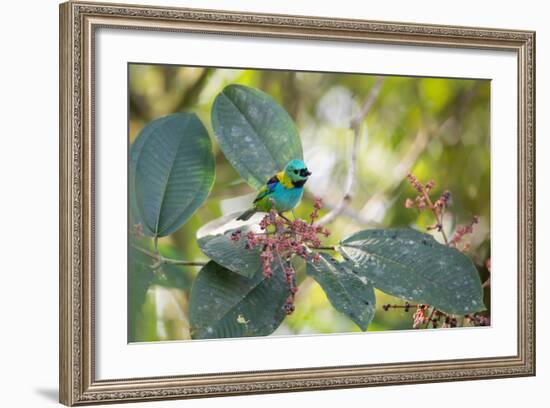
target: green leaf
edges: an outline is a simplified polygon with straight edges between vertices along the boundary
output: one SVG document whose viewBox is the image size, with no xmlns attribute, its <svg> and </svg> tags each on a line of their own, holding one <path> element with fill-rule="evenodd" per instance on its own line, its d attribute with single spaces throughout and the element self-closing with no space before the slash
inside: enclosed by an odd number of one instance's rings
<svg viewBox="0 0 550 408">
<path fill-rule="evenodd" d="M 211 261 L 200 270 L 191 291 L 189 309 L 192 338 L 197 339 L 241 337 L 250 336 L 263 336 L 271 334 L 281 323 L 285 317 L 284 306 L 288 293 L 282 270 L 274 266 L 272 276 L 266 280 L 261 272 L 255 274 L 254 278 L 250 279 L 238 275 Z"/>
<path fill-rule="evenodd" d="M 143 313 L 142 309 L 145 301 L 146 294 L 153 280 L 154 275 L 150 266 L 152 262 L 151 258 L 139 251 L 136 247 L 146 248 L 142 240 L 133 238 L 129 240 L 128 263 L 128 341 L 130 342 L 142 340 L 140 328 L 142 324 Z"/>
<path fill-rule="evenodd" d="M 222 266 L 238 274 L 248 278 L 253 277 L 260 269 L 261 264 L 260 253 L 260 248 L 246 249 L 246 235 L 249 231 L 260 232 L 258 224 L 263 215 L 257 214 L 247 221 L 237 221 L 236 218 L 241 212 L 230 214 L 210 222 L 200 228 L 197 232 L 197 243 L 205 255 Z M 231 235 L 237 231 L 241 231 L 241 237 L 239 241 L 231 241 Z"/>
<path fill-rule="evenodd" d="M 175 231 L 190 218 L 207 197 L 214 181 L 214 162 L 211 143 L 207 132 L 202 123 L 194 113 L 175 113 L 150 122 L 139 134 L 130 151 L 130 207 L 135 222 L 141 222 L 145 234 L 154 237 L 165 236 Z"/>
<path fill-rule="evenodd" d="M 350 318 L 355 323 L 365 332 L 375 313 L 375 296 L 374 289 L 370 282 L 363 276 L 358 276 L 349 262 L 339 262 L 325 253 L 320 253 L 321 257 L 318 262 L 310 261 L 307 262 L 307 274 L 313 277 L 320 285 L 325 292 L 330 302 L 336 310 Z"/>
<path fill-rule="evenodd" d="M 252 187 L 259 189 L 272 176 L 283 169 L 290 160 L 303 158 L 302 147 L 298 132 L 289 114 L 268 95 L 256 89 L 240 85 L 228 85 L 217 95 L 212 108 L 212 124 L 221 149 L 229 161 L 237 171 Z"/>
<path fill-rule="evenodd" d="M 361 231 L 343 240 L 339 249 L 345 258 L 354 262 L 357 271 L 371 281 L 375 287 L 391 295 L 408 300 L 431 305 L 444 312 L 455 314 L 465 314 L 485 310 L 480 278 L 475 266 L 469 258 L 457 250 L 438 243 L 429 235 L 410 229 L 386 229 L 384 230 L 369 230 Z"/>
</svg>

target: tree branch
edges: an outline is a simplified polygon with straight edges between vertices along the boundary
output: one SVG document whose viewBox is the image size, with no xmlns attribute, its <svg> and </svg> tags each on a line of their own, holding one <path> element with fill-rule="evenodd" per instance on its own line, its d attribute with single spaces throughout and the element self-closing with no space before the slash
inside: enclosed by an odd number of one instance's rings
<svg viewBox="0 0 550 408">
<path fill-rule="evenodd" d="M 431 134 L 421 128 L 417 133 L 415 139 L 412 143 L 410 148 L 404 155 L 395 167 L 394 171 L 389 177 L 385 179 L 386 186 L 384 188 L 380 185 L 376 188 L 374 193 L 367 201 L 359 212 L 358 215 L 361 220 L 368 222 L 368 215 L 372 208 L 379 203 L 384 201 L 387 192 L 395 189 L 403 180 L 427 145 Z"/>
<path fill-rule="evenodd" d="M 184 110 L 188 109 L 196 103 L 209 77 L 210 69 L 204 68 L 200 75 L 189 89 L 185 92 L 183 92 L 179 100 L 175 103 L 175 107 L 173 109 L 174 112 L 184 111 Z"/>
<path fill-rule="evenodd" d="M 415 139 L 411 144 L 409 148 L 396 166 L 392 174 L 388 177 L 384 179 L 384 183 L 379 185 L 375 188 L 375 192 L 358 213 L 358 219 L 364 222 L 370 222 L 367 216 L 372 207 L 383 201 L 388 193 L 396 189 L 411 170 L 418 158 L 424 151 L 433 136 L 441 133 L 452 121 L 456 119 L 471 101 L 475 95 L 479 86 L 476 82 L 475 86 L 456 97 L 451 104 L 453 111 L 436 127 L 427 129 L 422 127 L 418 130 Z M 456 106 L 459 107 L 457 112 Z"/>
<path fill-rule="evenodd" d="M 362 123 L 365 119 L 370 111 L 380 91 L 383 81 L 383 77 L 377 77 L 376 81 L 370 91 L 368 96 L 360 110 L 350 121 L 350 129 L 353 130 L 354 136 L 347 178 L 343 196 L 339 204 L 317 222 L 317 225 L 325 225 L 330 223 L 347 208 L 351 201 L 354 188 L 356 183 L 357 163 L 357 156 L 360 138 L 360 128 Z"/>
</svg>

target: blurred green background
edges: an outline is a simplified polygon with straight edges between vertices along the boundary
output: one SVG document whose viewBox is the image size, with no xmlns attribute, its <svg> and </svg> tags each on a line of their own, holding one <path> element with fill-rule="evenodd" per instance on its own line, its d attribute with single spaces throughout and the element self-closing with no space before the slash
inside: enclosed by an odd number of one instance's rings
<svg viewBox="0 0 550 408">
<path fill-rule="evenodd" d="M 475 214 L 481 217 L 473 235 L 467 238 L 470 246 L 466 253 L 472 258 L 484 280 L 489 276 L 484 264 L 490 256 L 490 80 L 475 80 L 386 76 L 383 80 L 382 88 L 363 126 L 358 157 L 358 177 L 351 206 L 329 227 L 332 233 L 326 244 L 330 244 L 360 229 L 410 226 L 424 230 L 435 221 L 429 213 L 404 208 L 404 200 L 416 195 L 404 177 L 410 171 L 422 181 L 435 180 L 434 198 L 446 189 L 452 192 L 452 205 L 445 218 L 445 228 L 449 237 L 457 225 L 469 223 Z M 341 199 L 347 173 L 353 133 L 349 128 L 350 119 L 363 103 L 376 80 L 372 75 L 208 68 L 155 65 L 131 64 L 129 68 L 129 135 L 130 144 L 149 121 L 174 112 L 187 111 L 196 113 L 210 132 L 216 160 L 216 180 L 211 194 L 205 203 L 185 225 L 175 233 L 159 241 L 160 250 L 166 256 L 189 260 L 206 260 L 195 241 L 196 230 L 205 223 L 226 214 L 247 208 L 255 194 L 230 165 L 216 144 L 210 120 L 211 106 L 216 95 L 228 84 L 237 83 L 258 88 L 269 94 L 289 112 L 301 135 L 306 163 L 313 173 L 306 186 L 306 195 L 295 213 L 304 218 L 311 212 L 313 197 L 322 197 L 326 210 L 336 205 Z M 190 339 L 187 315 L 189 290 L 199 268 L 166 266 L 149 287 L 135 339 L 139 341 Z M 304 279 L 303 270 L 298 272 L 301 285 L 296 298 L 296 311 L 288 317 L 273 335 L 329 333 L 359 331 L 356 325 L 333 309 L 320 287 L 310 278 Z M 377 290 L 377 311 L 368 331 L 411 329 L 414 310 L 381 310 L 384 303 L 404 303 Z M 490 314 L 490 292 L 485 289 L 485 303 Z"/>
</svg>

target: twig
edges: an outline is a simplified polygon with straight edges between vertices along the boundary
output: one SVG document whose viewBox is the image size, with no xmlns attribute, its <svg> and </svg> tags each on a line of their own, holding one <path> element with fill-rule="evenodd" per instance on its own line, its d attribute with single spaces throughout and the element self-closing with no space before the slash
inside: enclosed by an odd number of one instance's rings
<svg viewBox="0 0 550 408">
<path fill-rule="evenodd" d="M 436 308 L 434 307 L 432 307 L 432 310 L 428 318 L 426 326 L 426 329 L 430 328 L 429 327 L 430 322 L 432 322 L 432 318 L 436 310 Z"/>
<path fill-rule="evenodd" d="M 351 208 L 347 206 L 340 215 L 348 218 L 354 221 L 358 225 L 363 226 L 367 228 L 376 228 L 381 227 L 381 224 L 373 221 L 372 220 L 368 221 L 360 217 L 361 216 Z M 323 202 L 323 208 L 329 211 L 333 210 L 337 204 L 331 204 L 327 202 Z M 313 201 L 316 197 L 307 195 Z"/>
<path fill-rule="evenodd" d="M 389 311 L 391 309 L 404 309 L 405 312 L 409 312 L 413 309 L 419 309 L 417 308 L 421 306 L 421 304 L 412 304 L 408 302 L 404 303 L 406 304 L 386 304 L 382 305 L 382 309 L 385 311 Z"/>
<path fill-rule="evenodd" d="M 316 247 L 311 247 L 311 249 L 316 250 L 330 250 L 334 251 L 336 250 L 336 246 L 320 246 Z"/>
<path fill-rule="evenodd" d="M 360 138 L 360 128 L 362 123 L 370 111 L 380 91 L 383 81 L 383 77 L 377 77 L 377 79 L 370 91 L 365 102 L 357 114 L 350 120 L 350 129 L 353 130 L 354 136 L 349 166 L 349 169 L 343 196 L 339 204 L 317 222 L 317 225 L 325 225 L 331 222 L 344 211 L 351 201 L 354 188 L 356 182 L 357 164 L 357 157 Z"/>
<path fill-rule="evenodd" d="M 157 262 L 153 265 L 157 267 L 161 264 L 181 265 L 194 266 L 203 266 L 207 264 L 207 262 L 193 261 L 178 260 L 164 257 L 160 253 L 156 254 L 138 246 L 132 245 L 132 247 L 146 255 L 154 258 Z"/>
<path fill-rule="evenodd" d="M 168 258 L 161 256 L 160 261 L 165 264 L 177 265 L 194 266 L 204 266 L 208 263 L 207 262 L 195 261 L 191 261 L 179 260 Z"/>
<path fill-rule="evenodd" d="M 436 208 L 432 202 L 428 193 L 424 187 L 422 189 L 422 193 L 427 202 L 430 209 L 434 215 L 435 216 L 438 227 L 439 232 L 441 233 L 443 238 L 446 245 L 449 245 L 449 242 L 443 228 L 443 214 L 441 214 L 441 218 Z"/>
</svg>

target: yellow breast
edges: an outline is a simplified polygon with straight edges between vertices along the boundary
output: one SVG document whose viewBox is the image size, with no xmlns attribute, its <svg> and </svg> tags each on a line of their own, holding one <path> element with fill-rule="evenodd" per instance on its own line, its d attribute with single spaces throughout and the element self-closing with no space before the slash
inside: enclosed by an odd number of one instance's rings
<svg viewBox="0 0 550 408">
<path fill-rule="evenodd" d="M 285 172 L 284 171 L 280 171 L 282 172 L 277 173 L 276 177 L 283 186 L 288 189 L 294 188 L 294 186 L 289 178 L 285 176 Z"/>
</svg>

